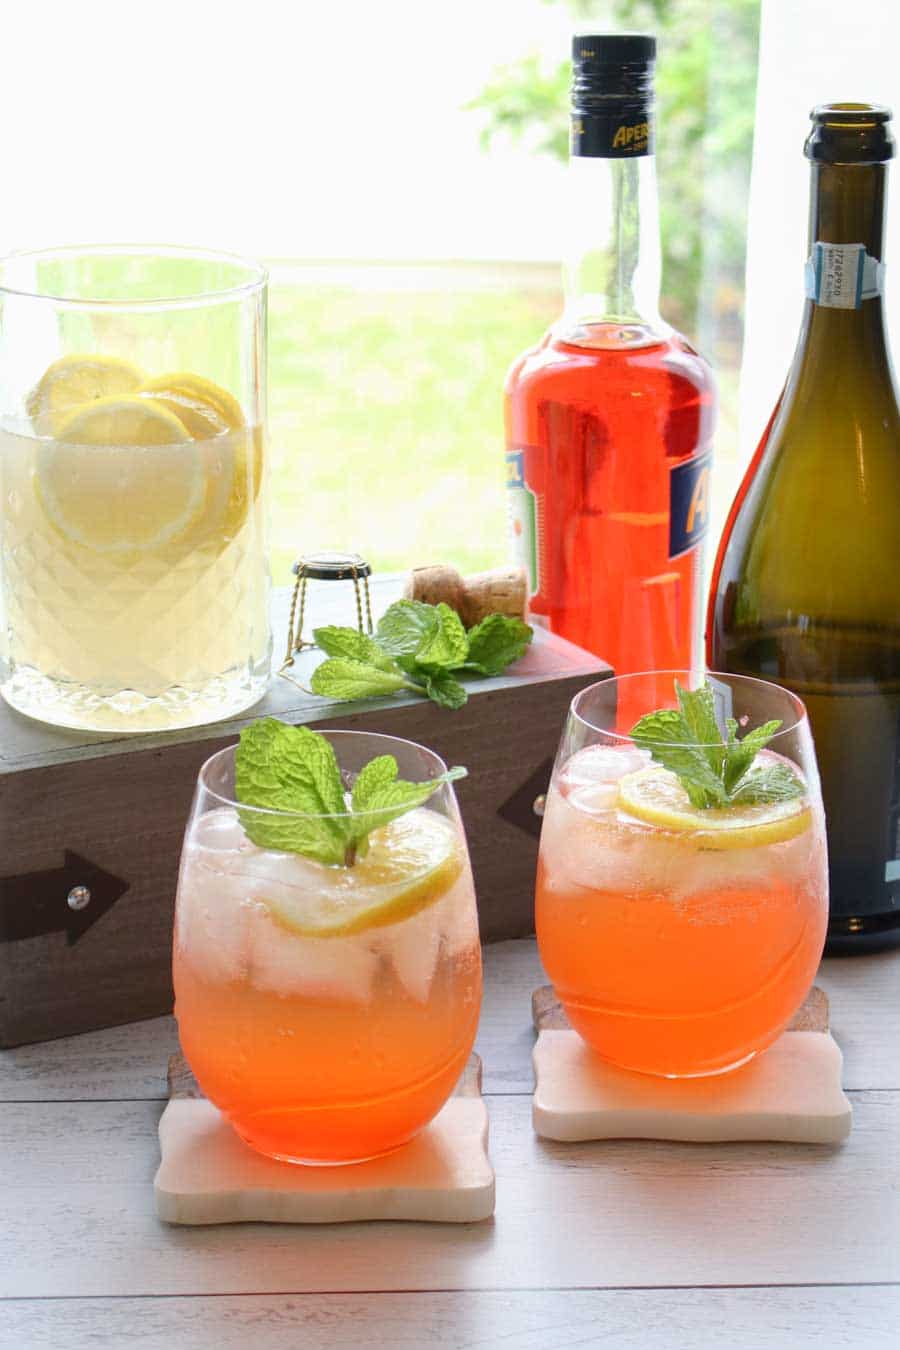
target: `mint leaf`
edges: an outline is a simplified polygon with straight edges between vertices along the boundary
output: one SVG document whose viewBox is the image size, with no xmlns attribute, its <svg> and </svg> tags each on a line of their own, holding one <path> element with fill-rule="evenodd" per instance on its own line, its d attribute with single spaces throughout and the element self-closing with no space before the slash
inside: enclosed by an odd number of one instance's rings
<svg viewBox="0 0 900 1350">
<path fill-rule="evenodd" d="M 393 670 L 382 669 L 358 660 L 340 657 L 334 657 L 322 662 L 312 673 L 310 684 L 313 693 L 342 701 L 378 697 L 397 692 L 402 689 L 420 689 L 408 680 L 403 672 L 397 668 Z"/>
<path fill-rule="evenodd" d="M 354 784 L 352 794 L 352 832 L 355 840 L 362 840 L 368 833 L 427 801 L 442 784 L 452 782 L 466 776 L 468 771 L 458 765 L 436 778 L 422 783 L 414 783 L 399 779 L 396 759 L 390 755 L 383 755 L 369 762 L 360 772 Z"/>
<path fill-rule="evenodd" d="M 676 679 L 674 687 L 680 708 L 658 710 L 640 719 L 630 732 L 635 744 L 650 751 L 652 758 L 677 775 L 695 808 L 702 809 L 740 804 L 760 804 L 787 800 L 802 795 L 805 789 L 801 780 L 786 763 L 753 764 L 756 756 L 783 723 L 774 719 L 747 733 L 741 741 L 737 739 L 738 723 L 734 718 L 726 719 L 727 740 L 723 739 L 716 720 L 714 691 L 706 681 L 699 690 L 685 690 Z"/>
<path fill-rule="evenodd" d="M 422 672 L 426 692 L 431 700 L 442 707 L 453 710 L 460 708 L 467 702 L 468 694 L 464 686 L 447 670 L 438 670 L 432 674 L 427 671 Z"/>
<path fill-rule="evenodd" d="M 239 812 L 242 825 L 250 840 L 260 848 L 302 853 L 324 864 L 342 862 L 350 835 L 339 768 L 331 745 L 325 738 L 303 726 L 292 726 L 267 717 L 242 730 L 235 756 L 235 795 L 242 804 L 270 811 L 299 813 L 295 815 L 270 815 L 249 811 Z"/>
<path fill-rule="evenodd" d="M 362 811 L 367 809 L 367 805 L 377 794 L 379 790 L 396 779 L 399 771 L 396 760 L 393 755 L 385 754 L 372 759 L 360 770 L 354 783 L 351 796 L 351 804 L 354 811 Z"/>
<path fill-rule="evenodd" d="M 681 713 L 691 739 L 700 747 L 710 767 L 719 779 L 722 775 L 722 769 L 726 754 L 726 749 L 715 716 L 715 701 L 712 688 L 705 682 L 699 689 L 692 691 L 685 689 L 676 679 L 675 687 Z"/>
<path fill-rule="evenodd" d="M 729 726 L 729 742 L 724 774 L 724 780 L 727 791 L 732 791 L 750 767 L 756 755 L 769 741 L 782 724 L 780 720 L 772 720 L 750 731 L 739 742 L 736 738 L 736 722 L 733 731 Z"/>
<path fill-rule="evenodd" d="M 466 769 L 457 766 L 433 779 L 418 784 L 399 779 L 396 758 L 385 754 L 370 760 L 356 776 L 348 808 L 336 756 L 328 738 L 303 726 L 294 726 L 266 717 L 243 729 L 235 754 L 235 791 L 240 821 L 249 839 L 259 848 L 299 853 L 325 864 L 351 864 L 366 851 L 368 834 L 427 801 L 440 786 L 466 776 Z"/>
<path fill-rule="evenodd" d="M 392 656 L 412 656 L 438 627 L 439 620 L 435 607 L 418 601 L 400 600 L 390 606 L 377 625 L 375 640 L 382 650 Z"/>
<path fill-rule="evenodd" d="M 457 668 L 467 660 L 469 645 L 465 628 L 457 613 L 443 601 L 435 607 L 436 621 L 434 628 L 426 634 L 414 654 L 417 665 L 424 667 Z"/>
<path fill-rule="evenodd" d="M 533 629 L 521 620 L 496 613 L 488 616 L 468 632 L 468 655 L 464 667 L 488 676 L 498 676 L 511 664 L 523 655 L 533 638 Z"/>
<path fill-rule="evenodd" d="M 396 665 L 391 656 L 386 652 L 369 636 L 349 627 L 326 626 L 313 630 L 314 643 L 329 657 L 353 659 L 386 671 L 396 672 Z"/>
<path fill-rule="evenodd" d="M 748 805 L 790 800 L 802 796 L 805 790 L 804 785 L 786 763 L 769 763 L 749 769 L 730 796 L 730 802 Z"/>
<path fill-rule="evenodd" d="M 450 672 L 469 672 L 489 676 L 497 675 L 523 654 L 533 637 L 532 629 L 520 620 L 493 613 L 467 633 L 457 613 L 443 601 L 436 606 L 413 600 L 400 600 L 391 605 L 381 618 L 373 638 L 347 627 L 326 626 L 313 631 L 316 642 L 329 658 L 315 669 L 310 682 L 313 693 L 343 701 L 380 697 L 405 689 L 424 694 L 443 707 L 457 709 L 467 702 L 467 690 Z"/>
<path fill-rule="evenodd" d="M 702 809 L 726 804 L 726 793 L 723 783 L 707 759 L 704 750 L 693 744 L 694 738 L 681 710 L 660 710 L 643 716 L 629 733 L 637 746 L 649 750 L 654 759 L 679 777 L 694 807 Z"/>
</svg>

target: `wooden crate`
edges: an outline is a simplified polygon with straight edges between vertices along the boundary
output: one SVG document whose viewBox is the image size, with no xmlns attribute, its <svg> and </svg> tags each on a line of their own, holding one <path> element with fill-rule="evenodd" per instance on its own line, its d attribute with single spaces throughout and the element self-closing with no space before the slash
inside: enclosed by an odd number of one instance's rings
<svg viewBox="0 0 900 1350">
<path fill-rule="evenodd" d="M 181 842 L 198 771 L 205 758 L 234 740 L 241 727 L 261 714 L 326 727 L 367 729 L 406 737 L 431 747 L 449 762 L 466 764 L 471 775 L 457 787 L 475 873 L 482 935 L 488 942 L 533 932 L 533 883 L 539 823 L 532 811 L 533 798 L 545 789 L 568 705 L 577 690 L 611 673 L 607 665 L 566 642 L 539 630 L 527 657 L 503 677 L 471 683 L 468 705 L 454 713 L 412 696 L 341 705 L 303 693 L 294 683 L 274 677 L 265 700 L 240 718 L 206 727 L 161 735 L 117 736 L 55 730 L 16 715 L 0 699 L 0 834 L 3 844 L 0 884 L 0 1046 L 52 1038 L 166 1013 L 172 1008 L 170 961 L 174 897 Z M 281 659 L 286 618 L 286 596 L 276 598 L 276 661 Z M 72 886 L 88 885 L 92 902 L 78 913 L 66 903 Z M 397 584 L 382 583 L 374 589 L 376 611 L 395 596 Z M 309 653 L 295 670 L 305 680 L 321 655 Z M 351 621 L 315 611 L 317 621 Z"/>
</svg>

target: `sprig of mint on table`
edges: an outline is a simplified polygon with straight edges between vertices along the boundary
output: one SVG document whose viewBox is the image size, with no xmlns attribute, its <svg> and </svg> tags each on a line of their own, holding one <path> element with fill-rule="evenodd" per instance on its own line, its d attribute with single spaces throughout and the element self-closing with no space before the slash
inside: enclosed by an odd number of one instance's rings
<svg viewBox="0 0 900 1350">
<path fill-rule="evenodd" d="M 675 687 L 679 708 L 655 711 L 642 717 L 629 733 L 636 745 L 649 751 L 653 759 L 677 775 L 695 808 L 705 809 L 786 801 L 803 795 L 805 787 L 785 762 L 754 763 L 756 757 L 782 725 L 781 720 L 771 720 L 750 731 L 739 740 L 737 736 L 739 724 L 734 718 L 725 719 L 727 738 L 723 738 L 716 718 L 714 691 L 707 681 L 695 691 L 684 689 L 676 679 Z"/>
<path fill-rule="evenodd" d="M 371 637 L 352 628 L 329 626 L 314 629 L 314 642 L 328 657 L 312 672 L 311 689 L 315 694 L 343 701 L 383 696 L 404 690 L 421 694 L 445 708 L 456 709 L 466 704 L 468 693 L 458 677 L 499 675 L 525 652 L 533 637 L 532 629 L 521 620 L 495 612 L 467 631 L 457 612 L 444 602 L 435 605 L 413 600 L 399 600 L 388 608 Z"/>
<path fill-rule="evenodd" d="M 390 754 L 376 756 L 362 768 L 353 783 L 349 806 L 334 749 L 326 737 L 303 726 L 293 726 L 272 718 L 262 718 L 242 730 L 235 754 L 235 792 L 239 804 L 273 811 L 298 813 L 292 816 L 265 815 L 252 811 L 238 812 L 245 832 L 257 847 L 302 854 L 320 863 L 350 866 L 367 852 L 369 832 L 423 804 L 441 785 L 467 776 L 467 769 L 458 766 L 427 782 L 415 783 L 399 779 L 397 760 Z"/>
</svg>

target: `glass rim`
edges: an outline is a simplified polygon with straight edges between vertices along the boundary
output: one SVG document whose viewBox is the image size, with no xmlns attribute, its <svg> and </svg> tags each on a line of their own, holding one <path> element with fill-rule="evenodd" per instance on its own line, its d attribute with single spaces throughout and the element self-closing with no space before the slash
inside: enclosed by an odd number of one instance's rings
<svg viewBox="0 0 900 1350">
<path fill-rule="evenodd" d="M 261 807 L 245 804 L 222 793 L 210 786 L 207 776 L 216 762 L 229 756 L 234 757 L 238 741 L 224 747 L 206 759 L 198 771 L 197 784 L 208 795 L 225 807 L 262 816 L 299 820 L 344 820 L 350 812 L 312 813 Z M 328 738 L 335 737 L 369 738 L 373 740 L 388 741 L 397 746 L 408 746 L 429 756 L 438 767 L 438 774 L 447 772 L 447 765 L 438 753 L 417 742 L 383 733 L 353 729 L 335 729 L 327 728 L 321 733 Z M 388 815 L 396 809 L 390 806 L 355 813 L 362 816 L 376 818 Z M 435 793 L 445 788 L 453 789 L 453 783 L 442 782 L 436 786 Z M 418 781 L 427 782 L 432 780 L 424 779 Z"/>
<path fill-rule="evenodd" d="M 596 691 L 613 685 L 618 686 L 634 680 L 660 679 L 670 675 L 673 681 L 679 677 L 693 679 L 719 679 L 776 691 L 788 700 L 795 713 L 794 720 L 781 726 L 769 739 L 768 746 L 772 747 L 779 739 L 791 734 L 809 721 L 806 706 L 796 694 L 775 682 L 754 677 L 702 668 L 671 668 L 627 673 L 596 681 L 575 695 L 569 707 L 569 715 L 590 730 L 623 744 L 634 744 L 631 735 L 603 727 L 580 711 L 578 704 Z M 704 748 L 716 743 L 699 741 L 680 741 L 676 742 L 659 742 L 660 745 L 679 745 L 691 748 Z M 647 713 L 656 710 L 648 708 Z"/>
<path fill-rule="evenodd" d="M 268 269 L 258 261 L 227 251 L 176 245 L 129 243 L 112 243 L 88 245 L 65 245 L 33 249 L 14 250 L 0 256 L 0 294 L 49 303 L 66 308 L 133 311 L 191 308 L 228 302 L 264 289 L 268 282 Z M 198 291 L 188 295 L 133 299 L 123 296 L 111 299 L 78 297 L 6 284 L 2 279 L 6 264 L 19 261 L 101 257 L 113 258 L 119 256 L 152 259 L 179 259 L 185 261 L 225 264 L 241 269 L 246 273 L 246 279 L 232 286 Z"/>
</svg>

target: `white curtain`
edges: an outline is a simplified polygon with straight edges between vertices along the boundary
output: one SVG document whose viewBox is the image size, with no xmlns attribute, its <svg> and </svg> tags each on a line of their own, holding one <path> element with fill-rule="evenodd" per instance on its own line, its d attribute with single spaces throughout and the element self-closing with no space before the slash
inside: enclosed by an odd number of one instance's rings
<svg viewBox="0 0 900 1350">
<path fill-rule="evenodd" d="M 833 101 L 862 101 L 888 104 L 899 116 L 893 132 L 900 142 L 900 0 L 867 0 L 853 5 L 844 0 L 762 0 L 758 89 L 748 237 L 745 345 L 741 379 L 740 434 L 742 459 L 748 459 L 766 423 L 783 384 L 793 354 L 803 306 L 803 267 L 806 258 L 809 170 L 801 149 L 810 125 L 807 114 L 815 104 Z M 900 161 L 895 160 L 889 176 L 886 296 L 895 360 L 900 369 Z"/>
</svg>

